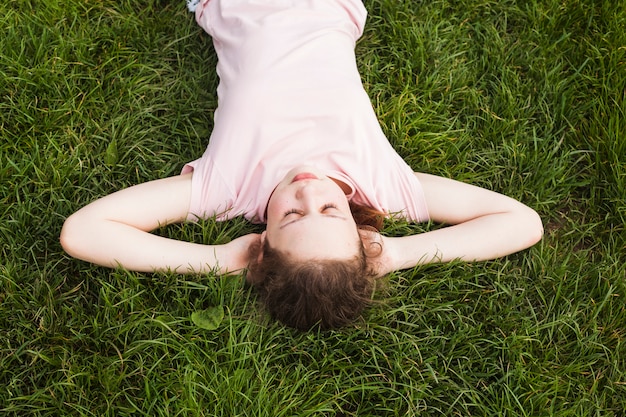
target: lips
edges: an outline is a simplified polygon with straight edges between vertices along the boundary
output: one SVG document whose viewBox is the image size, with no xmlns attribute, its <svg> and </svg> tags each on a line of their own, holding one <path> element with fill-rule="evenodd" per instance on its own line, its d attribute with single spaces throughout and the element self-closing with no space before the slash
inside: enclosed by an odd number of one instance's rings
<svg viewBox="0 0 626 417">
<path fill-rule="evenodd" d="M 292 183 L 304 180 L 317 179 L 318 179 L 318 177 L 311 173 L 299 173 L 301 174 L 297 174 L 292 180 Z"/>
</svg>

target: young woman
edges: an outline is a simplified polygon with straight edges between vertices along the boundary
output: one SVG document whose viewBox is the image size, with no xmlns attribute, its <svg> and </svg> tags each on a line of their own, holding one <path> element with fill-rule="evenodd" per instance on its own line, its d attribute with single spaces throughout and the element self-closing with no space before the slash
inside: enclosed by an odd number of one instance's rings
<svg viewBox="0 0 626 417">
<path fill-rule="evenodd" d="M 257 288 L 270 313 L 285 324 L 302 329 L 339 327 L 355 319 L 370 300 L 374 278 L 423 263 L 460 259 L 470 261 L 491 259 L 525 249 L 541 239 L 542 223 L 535 211 L 504 195 L 448 179 L 412 171 L 387 142 L 359 77 L 354 52 L 355 43 L 362 33 L 367 11 L 359 0 L 203 0 L 196 9 L 196 21 L 211 35 L 219 61 L 216 69 L 220 78 L 214 128 L 205 155 L 185 166 L 180 176 L 153 181 L 116 192 L 87 205 L 66 220 L 61 235 L 62 246 L 72 256 L 101 265 L 141 271 L 165 271 L 226 274 L 248 269 L 247 280 Z M 238 216 L 267 225 L 264 233 L 245 235 L 223 245 L 202 245 L 159 237 L 149 232 L 166 224 L 213 217 L 223 221 Z M 396 238 L 384 237 L 377 233 L 383 216 L 393 215 L 417 222 L 430 220 L 451 225 L 431 232 Z"/>
</svg>

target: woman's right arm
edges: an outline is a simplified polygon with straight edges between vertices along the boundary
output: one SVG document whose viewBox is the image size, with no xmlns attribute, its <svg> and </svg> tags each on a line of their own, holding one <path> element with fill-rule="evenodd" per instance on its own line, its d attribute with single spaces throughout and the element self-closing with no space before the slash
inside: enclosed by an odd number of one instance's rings
<svg viewBox="0 0 626 417">
<path fill-rule="evenodd" d="M 252 234 L 241 237 L 223 245 L 205 245 L 165 238 L 149 232 L 167 224 L 182 222 L 187 218 L 191 193 L 191 173 L 144 183 L 119 191 L 94 201 L 72 215 L 65 221 L 61 234 L 61 243 L 66 252 L 76 258 L 107 267 L 122 267 L 130 270 L 146 272 L 165 271 L 180 273 L 203 273 L 214 271 L 220 275 L 241 270 L 248 266 L 248 247 L 259 239 L 259 235 Z"/>
</svg>

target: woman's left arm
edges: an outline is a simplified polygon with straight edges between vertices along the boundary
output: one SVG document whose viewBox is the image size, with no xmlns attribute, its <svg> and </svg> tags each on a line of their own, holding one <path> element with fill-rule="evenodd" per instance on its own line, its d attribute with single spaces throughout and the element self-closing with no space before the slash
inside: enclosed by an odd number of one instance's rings
<svg viewBox="0 0 626 417">
<path fill-rule="evenodd" d="M 405 269 L 421 264 L 456 260 L 477 261 L 498 258 L 530 247 L 541 239 L 543 232 L 542 220 L 534 210 L 515 200 L 501 194 L 478 187 L 446 178 L 420 173 L 415 173 L 422 185 L 431 220 L 451 226 L 421 234 L 401 237 L 383 237 L 383 255 L 380 275 L 396 270 Z"/>
</svg>

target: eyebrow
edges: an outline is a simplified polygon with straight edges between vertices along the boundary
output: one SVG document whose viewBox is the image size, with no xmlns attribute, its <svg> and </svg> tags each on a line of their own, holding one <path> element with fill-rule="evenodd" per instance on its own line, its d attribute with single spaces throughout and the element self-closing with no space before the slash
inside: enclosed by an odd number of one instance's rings
<svg viewBox="0 0 626 417">
<path fill-rule="evenodd" d="M 280 226 L 279 229 L 282 229 L 290 225 L 301 221 L 306 219 L 306 217 L 301 217 L 299 218 L 291 221 L 287 223 Z M 346 217 L 332 214 L 326 214 L 322 217 L 329 218 L 333 218 L 341 220 L 346 221 Z"/>
</svg>

